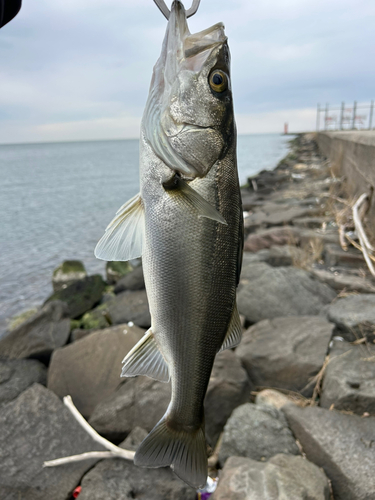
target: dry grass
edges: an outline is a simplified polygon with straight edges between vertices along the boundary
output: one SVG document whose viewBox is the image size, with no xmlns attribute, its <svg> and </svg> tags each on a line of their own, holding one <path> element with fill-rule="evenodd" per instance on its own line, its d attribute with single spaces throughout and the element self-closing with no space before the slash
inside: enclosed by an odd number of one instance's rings
<svg viewBox="0 0 375 500">
<path fill-rule="evenodd" d="M 307 270 L 311 269 L 312 265 L 317 262 L 321 261 L 324 249 L 324 244 L 321 238 L 311 238 L 299 248 L 297 246 L 295 251 L 292 252 L 292 265 L 298 268 Z"/>
</svg>

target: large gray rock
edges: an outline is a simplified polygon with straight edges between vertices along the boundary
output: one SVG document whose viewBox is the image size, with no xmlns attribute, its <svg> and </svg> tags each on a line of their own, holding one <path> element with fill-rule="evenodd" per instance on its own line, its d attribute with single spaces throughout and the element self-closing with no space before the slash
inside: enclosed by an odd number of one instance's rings
<svg viewBox="0 0 375 500">
<path fill-rule="evenodd" d="M 92 413 L 90 423 L 100 434 L 117 441 L 123 439 L 134 427 L 139 426 L 150 431 L 164 414 L 170 401 L 171 393 L 170 385 L 146 377 L 127 378 L 115 392 L 99 404 Z M 235 408 L 249 399 L 251 387 L 246 373 L 241 364 L 232 351 L 224 351 L 218 355 L 215 361 L 205 400 L 205 412 L 206 438 L 210 445 L 214 446 L 227 420 Z"/>
<path fill-rule="evenodd" d="M 70 329 L 70 321 L 66 316 L 67 311 L 66 306 L 62 301 L 53 301 L 45 306 L 6 336 L 0 340 L 0 350 L 1 356 L 13 359 L 31 357 L 46 360 L 51 354 L 53 350 L 64 345 L 68 340 Z"/>
<path fill-rule="evenodd" d="M 352 274 L 340 272 L 336 270 L 332 273 L 330 270 L 318 269 L 312 269 L 311 271 L 314 276 L 320 281 L 327 284 L 337 291 L 356 291 L 362 293 L 375 293 L 375 283 L 364 277 L 358 276 Z"/>
<path fill-rule="evenodd" d="M 329 500 L 330 496 L 328 480 L 322 470 L 304 458 L 297 456 L 278 454 L 265 463 L 258 462 L 248 458 L 238 457 L 231 457 L 226 461 L 216 492 L 212 495 L 212 500 Z"/>
<path fill-rule="evenodd" d="M 36 360 L 23 359 L 17 360 L 10 360 L 0 359 L 0 405 L 1 405 L 16 398 L 21 393 L 34 383 L 45 385 L 47 378 L 47 369 L 43 364 Z"/>
<path fill-rule="evenodd" d="M 225 426 L 219 456 L 219 461 L 222 466 L 229 456 L 243 456 L 259 461 L 264 461 L 279 453 L 298 455 L 300 452 L 291 431 L 288 427 L 286 420 L 282 412 L 275 408 L 268 406 L 260 406 L 248 403 L 235 409 Z"/>
<path fill-rule="evenodd" d="M 117 390 L 104 399 L 96 406 L 91 415 L 89 422 L 99 433 L 112 440 L 116 441 L 120 441 L 136 427 L 141 427 L 149 432 L 161 418 L 167 409 L 170 399 L 171 393 L 170 384 L 157 381 L 147 377 L 126 378 Z"/>
<path fill-rule="evenodd" d="M 245 239 L 244 250 L 248 252 L 257 252 L 263 249 L 269 248 L 276 245 L 288 245 L 299 241 L 299 232 L 297 229 L 290 226 L 284 226 L 280 227 L 275 227 L 254 233 L 251 234 Z"/>
<path fill-rule="evenodd" d="M 123 449 L 132 451 L 136 451 L 138 447 L 148 434 L 148 431 L 140 427 L 135 427 L 129 434 L 123 442 L 119 444 L 119 447 L 123 448 Z"/>
<path fill-rule="evenodd" d="M 115 293 L 119 293 L 127 290 L 131 290 L 133 291 L 145 289 L 145 285 L 142 265 L 140 265 L 120 279 L 116 284 L 114 289 Z"/>
<path fill-rule="evenodd" d="M 246 372 L 242 367 L 240 362 L 232 350 L 226 350 L 216 356 L 204 404 L 205 410 L 206 438 L 209 444 L 214 447 L 219 436 L 223 429 L 226 422 L 235 408 L 249 400 L 251 388 L 252 388 Z"/>
<path fill-rule="evenodd" d="M 131 500 L 135 498 L 142 500 L 195 500 L 196 496 L 196 491 L 177 478 L 170 468 L 144 469 L 135 466 L 131 463 L 127 461 L 119 459 L 108 459 L 100 462 L 90 471 L 83 477 L 81 484 L 82 490 L 79 496 L 79 500 Z"/>
<path fill-rule="evenodd" d="M 86 433 L 55 394 L 38 384 L 34 384 L 16 399 L 4 405 L 0 409 L 0 498 L 6 500 L 43 500 L 47 499 L 60 500 L 65 500 L 70 497 L 72 490 L 76 487 L 84 473 L 94 465 L 92 460 L 80 462 L 52 468 L 43 468 L 43 462 L 49 460 L 96 450 L 104 449 Z"/>
<path fill-rule="evenodd" d="M 323 469 L 331 481 L 335 500 L 371 500 L 375 498 L 375 477 L 374 473 L 375 455 L 374 439 L 375 417 L 364 418 L 354 415 L 349 415 L 316 407 L 301 408 L 294 405 L 283 406 L 283 411 L 286 415 L 289 424 L 295 436 L 299 440 L 308 459 Z"/>
<path fill-rule="evenodd" d="M 93 275 L 73 282 L 68 286 L 56 292 L 47 299 L 45 303 L 56 300 L 60 300 L 66 303 L 68 307 L 67 315 L 71 318 L 76 318 L 82 315 L 86 312 L 94 307 L 100 301 L 105 288 L 105 283 L 100 275 Z"/>
<path fill-rule="evenodd" d="M 87 275 L 84 265 L 81 261 L 75 260 L 66 260 L 54 270 L 53 274 L 52 283 L 54 292 L 61 290 L 65 288 L 74 282 L 82 279 L 86 277 Z"/>
<path fill-rule="evenodd" d="M 321 407 L 330 408 L 333 404 L 335 409 L 350 411 L 360 415 L 366 412 L 371 414 L 375 414 L 375 347 L 362 345 L 354 346 L 346 342 L 334 341 L 333 345 L 330 351 L 330 360 L 325 370 L 322 388 L 320 403 Z"/>
<path fill-rule="evenodd" d="M 293 267 L 272 267 L 264 263 L 251 263 L 243 267 L 237 301 L 239 312 L 245 316 L 248 321 L 255 323 L 264 319 L 270 319 L 283 316 L 316 315 L 320 313 L 325 305 L 330 303 L 336 295 L 335 291 L 328 286 L 312 278 L 310 273 Z"/>
<path fill-rule="evenodd" d="M 253 229 L 261 227 L 280 226 L 293 223 L 294 219 L 310 215 L 315 215 L 319 211 L 315 208 L 311 208 L 307 206 L 291 206 L 286 203 L 273 203 L 271 202 L 264 205 L 244 219 L 245 230 Z"/>
<path fill-rule="evenodd" d="M 131 322 L 143 328 L 149 328 L 151 324 L 151 319 L 146 292 L 144 289 L 140 291 L 126 291 L 121 293 L 110 301 L 106 303 L 108 314 L 111 320 L 112 324 L 117 324 Z"/>
<path fill-rule="evenodd" d="M 71 395 L 75 404 L 81 413 L 86 417 L 90 415 L 95 406 L 114 391 L 121 381 L 120 377 L 123 358 L 134 345 L 140 340 L 144 331 L 135 326 L 120 325 L 95 332 L 84 338 L 54 352 L 51 361 L 48 378 L 48 387 L 59 396 Z"/>
<path fill-rule="evenodd" d="M 336 324 L 346 335 L 343 335 L 350 340 L 354 340 L 356 335 L 360 336 L 365 335 L 372 337 L 375 325 L 375 294 L 356 294 L 344 298 L 340 298 L 329 306 L 328 315 L 329 320 Z"/>
<path fill-rule="evenodd" d="M 312 378 L 318 373 L 324 362 L 334 327 L 332 323 L 327 322 L 324 318 L 317 316 L 293 316 L 261 321 L 251 327 L 244 333 L 242 341 L 236 351 L 236 355 L 240 358 L 250 377 L 256 386 L 280 388 L 301 392 L 306 396 L 311 396 L 314 388 L 310 383 Z"/>
</svg>

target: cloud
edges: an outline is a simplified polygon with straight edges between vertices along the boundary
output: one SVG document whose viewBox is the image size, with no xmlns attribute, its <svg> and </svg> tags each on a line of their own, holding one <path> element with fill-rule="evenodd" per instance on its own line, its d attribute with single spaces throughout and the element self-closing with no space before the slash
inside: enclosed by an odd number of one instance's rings
<svg viewBox="0 0 375 500">
<path fill-rule="evenodd" d="M 111 132 L 117 137 L 138 136 L 134 129 L 139 122 L 147 96 L 153 66 L 159 54 L 166 22 L 151 0 L 80 0 L 40 0 L 36 2 L 25 2 L 19 15 L 0 31 L 0 143 L 38 140 L 58 140 L 73 136 L 78 138 L 107 138 Z M 375 2 L 344 0 L 231 0 L 202 0 L 198 14 L 189 21 L 192 32 L 201 30 L 221 20 L 225 22 L 232 55 L 232 75 L 235 103 L 240 123 L 247 123 L 246 130 L 256 124 L 265 132 L 281 129 L 276 122 L 293 121 L 304 129 L 307 123 L 315 124 L 315 120 L 306 118 L 305 109 L 315 110 L 316 102 L 368 101 L 374 97 L 373 83 L 375 74 L 372 43 L 375 14 Z"/>
</svg>

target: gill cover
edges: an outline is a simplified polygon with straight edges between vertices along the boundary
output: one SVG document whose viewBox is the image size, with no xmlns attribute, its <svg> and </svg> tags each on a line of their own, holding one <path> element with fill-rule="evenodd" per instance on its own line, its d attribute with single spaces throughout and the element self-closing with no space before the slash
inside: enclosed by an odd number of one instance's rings
<svg viewBox="0 0 375 500">
<path fill-rule="evenodd" d="M 185 9 L 180 1 L 175 0 L 172 5 L 161 54 L 154 68 L 149 95 L 142 122 L 145 135 L 156 155 L 171 169 L 189 177 L 201 177 L 205 175 L 220 156 L 225 142 L 220 127 L 224 119 L 226 104 L 211 92 L 209 84 L 209 72 L 216 62 L 220 51 L 226 43 L 223 24 L 219 23 L 199 33 L 191 34 L 188 28 Z"/>
</svg>

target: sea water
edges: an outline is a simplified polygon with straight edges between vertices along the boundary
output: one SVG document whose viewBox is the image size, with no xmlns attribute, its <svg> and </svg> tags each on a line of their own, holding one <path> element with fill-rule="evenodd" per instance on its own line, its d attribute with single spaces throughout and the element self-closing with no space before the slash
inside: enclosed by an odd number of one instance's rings
<svg viewBox="0 0 375 500">
<path fill-rule="evenodd" d="M 89 274 L 100 273 L 105 277 L 105 263 L 96 259 L 93 253 L 94 247 L 117 210 L 120 206 L 139 191 L 138 140 L 115 140 L 107 141 L 5 145 L 0 145 L 0 332 L 5 329 L 5 319 L 28 308 L 39 306 L 52 291 L 51 280 L 53 271 L 63 260 L 72 259 L 82 260 Z M 241 185 L 246 182 L 247 177 L 265 169 L 272 169 L 287 152 L 288 137 L 275 134 L 259 134 L 238 137 L 238 166 Z"/>
</svg>

